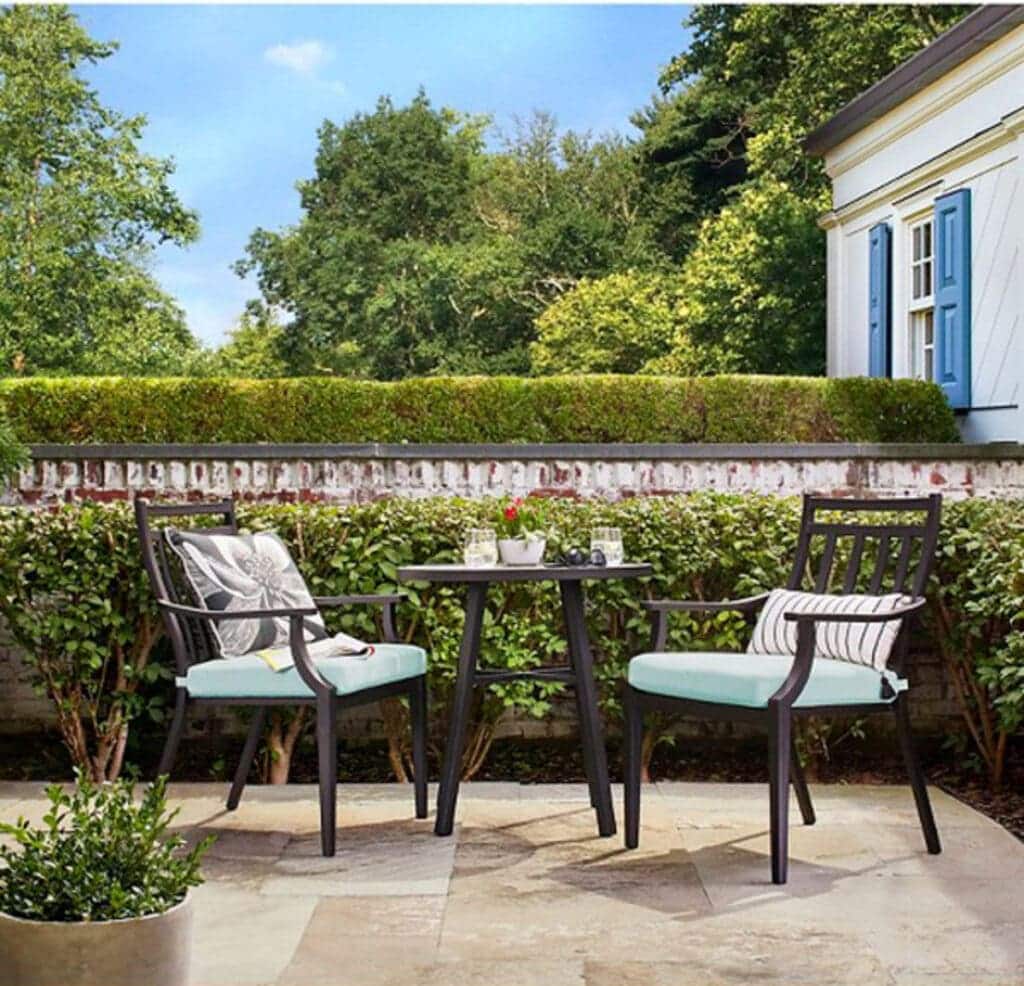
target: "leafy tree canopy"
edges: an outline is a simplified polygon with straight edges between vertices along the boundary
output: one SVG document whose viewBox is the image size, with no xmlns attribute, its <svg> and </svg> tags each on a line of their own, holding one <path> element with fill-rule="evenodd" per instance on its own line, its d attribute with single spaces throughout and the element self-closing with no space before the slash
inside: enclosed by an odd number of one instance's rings
<svg viewBox="0 0 1024 986">
<path fill-rule="evenodd" d="M 531 347 L 532 367 L 536 374 L 611 373 L 640 372 L 648 361 L 666 355 L 677 332 L 675 310 L 679 277 L 629 271 L 610 275 L 597 280 L 584 279 L 548 307 L 537 320 L 537 340 Z"/>
<path fill-rule="evenodd" d="M 284 350 L 290 369 L 317 368 L 327 372 L 364 372 L 382 379 L 441 373 L 527 373 L 534 318 L 583 277 L 598 277 L 637 261 L 650 268 L 665 261 L 652 242 L 651 227 L 642 210 L 642 189 L 631 146 L 617 138 L 596 140 L 574 133 L 559 134 L 553 118 L 539 113 L 489 151 L 484 147 L 489 121 L 433 107 L 422 91 L 408 106 L 397 107 L 385 97 L 371 114 L 359 114 L 340 126 L 328 121 L 321 128 L 314 177 L 298 184 L 304 215 L 295 227 L 277 232 L 257 229 L 237 270 L 256 273 L 265 305 L 278 306 L 292 318 L 285 328 Z"/>
<path fill-rule="evenodd" d="M 125 117 L 104 106 L 81 75 L 81 68 L 111 56 L 117 46 L 92 40 L 64 6 L 14 6 L 0 11 L 0 372 L 165 372 L 176 369 L 195 343 L 186 330 L 181 312 L 158 287 L 144 266 L 156 243 L 167 241 L 185 245 L 199 235 L 196 215 L 183 207 L 169 185 L 174 163 L 142 153 L 138 146 L 146 120 L 140 116 Z"/>
<path fill-rule="evenodd" d="M 708 186 L 713 209 L 694 230 L 691 247 L 682 262 L 677 344 L 659 367 L 668 370 L 688 363 L 693 346 L 704 352 L 704 361 L 741 372 L 818 374 L 824 372 L 825 292 L 825 243 L 815 220 L 829 205 L 828 183 L 821 164 L 804 156 L 799 142 L 807 132 L 964 16 L 965 7 L 810 5 L 697 6 L 687 21 L 694 34 L 691 44 L 661 75 L 664 97 L 644 122 L 644 155 L 669 170 L 698 167 L 720 179 Z"/>
</svg>

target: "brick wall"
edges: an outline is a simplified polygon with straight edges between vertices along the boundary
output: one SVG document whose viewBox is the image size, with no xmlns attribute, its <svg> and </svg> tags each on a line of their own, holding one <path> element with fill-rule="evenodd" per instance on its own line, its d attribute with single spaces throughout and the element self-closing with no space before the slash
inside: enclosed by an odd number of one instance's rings
<svg viewBox="0 0 1024 986">
<path fill-rule="evenodd" d="M 185 499 L 231 496 L 257 501 L 361 502 L 388 496 L 480 496 L 537 492 L 580 497 L 617 498 L 707 490 L 785 495 L 815 492 L 841 495 L 884 496 L 939 492 L 952 499 L 973 496 L 1015 497 L 1024 494 L 1024 446 L 1014 445 L 615 445 L 528 445 L 420 446 L 404 445 L 34 446 L 33 460 L 3 501 L 42 506 L 76 499 L 123 500 L 138 494 Z M 51 708 L 24 683 L 20 659 L 0 642 L 0 732 L 25 732 L 52 724 Z M 930 654 L 917 654 L 911 662 L 916 718 L 930 726 L 958 712 L 939 665 Z M 509 722 L 502 732 L 541 736 L 571 728 L 571 717 L 545 722 Z M 372 711 L 346 720 L 349 735 L 376 734 L 379 726 Z M 220 725 L 235 728 L 230 717 Z"/>
<path fill-rule="evenodd" d="M 905 495 L 927 491 L 957 498 L 968 496 L 1018 496 L 1024 494 L 1024 447 L 1014 444 L 974 445 L 633 445 L 286 445 L 158 445 L 34 446 L 32 463 L 21 475 L 6 502 L 45 504 L 85 497 L 100 500 L 126 499 L 137 493 L 194 499 L 230 495 L 249 500 L 360 502 L 387 496 L 423 497 L 448 495 L 466 497 L 537 492 L 603 498 L 681 493 L 705 489 L 787 495 L 811 491 L 845 495 Z"/>
</svg>

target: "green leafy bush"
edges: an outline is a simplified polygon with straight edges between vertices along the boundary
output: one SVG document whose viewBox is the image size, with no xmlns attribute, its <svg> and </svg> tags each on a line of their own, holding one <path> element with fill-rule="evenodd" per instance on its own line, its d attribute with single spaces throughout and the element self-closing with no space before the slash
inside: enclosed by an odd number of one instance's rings
<svg viewBox="0 0 1024 986">
<path fill-rule="evenodd" d="M 29 461 L 28 450 L 18 438 L 6 414 L 0 407 L 0 490 L 16 476 L 20 468 Z"/>
<path fill-rule="evenodd" d="M 134 785 L 124 782 L 95 785 L 79 775 L 76 787 L 70 792 L 55 784 L 46 790 L 51 805 L 40 827 L 34 829 L 24 817 L 15 824 L 0 823 L 0 832 L 12 838 L 15 846 L 0 845 L 0 912 L 24 919 L 66 922 L 100 921 L 141 917 L 165 912 L 183 900 L 189 888 L 202 883 L 198 864 L 214 837 L 207 838 L 183 854 L 184 838 L 165 834 L 176 813 L 167 811 L 164 777 L 149 787 L 138 804 L 133 799 Z"/>
<path fill-rule="evenodd" d="M 917 381 L 738 376 L 695 378 L 601 375 L 545 378 L 483 377 L 413 379 L 391 383 L 324 378 L 301 378 L 276 380 L 79 378 L 5 380 L 0 383 L 0 397 L 20 441 L 37 443 L 392 442 L 765 442 L 872 441 L 941 442 L 958 440 L 953 414 L 938 386 Z"/>
<path fill-rule="evenodd" d="M 131 719 L 145 712 L 158 719 L 163 714 L 160 699 L 143 700 L 140 687 L 170 674 L 169 669 L 149 661 L 162 629 L 142 566 L 138 542 L 128 507 L 86 503 L 50 511 L 7 509 L 0 511 L 0 609 L 7 633 L 22 650 L 34 685 L 53 702 L 62 738 L 75 765 L 94 781 L 113 780 L 120 773 Z"/>
<path fill-rule="evenodd" d="M 934 637 L 962 712 L 972 745 L 995 788 L 1003 782 L 1008 740 L 1024 725 L 1024 510 L 1019 502 L 976 500 L 957 505 L 947 516 L 939 546 L 940 587 L 932 602 L 935 625 Z"/>
<path fill-rule="evenodd" d="M 84 504 L 43 512 L 17 508 L 6 511 L 0 524 L 0 613 L 17 634 L 39 683 L 53 699 L 74 762 L 94 766 L 113 740 L 122 749 L 131 718 L 151 713 L 159 717 L 168 669 L 132 656 L 121 676 L 112 672 L 129 642 L 147 641 L 149 655 L 158 629 L 142 573 L 129 506 Z M 655 573 L 646 580 L 597 582 L 588 587 L 588 614 L 603 705 L 613 718 L 618 715 L 618 695 L 629 658 L 647 647 L 650 623 L 639 602 L 646 597 L 718 599 L 745 595 L 784 583 L 793 556 L 799 520 L 798 500 L 765 496 L 705 493 L 617 502 L 547 500 L 544 521 L 550 557 L 587 540 L 593 526 L 620 527 L 628 557 L 648 559 Z M 408 639 L 427 647 L 435 723 L 445 722 L 454 679 L 463 618 L 461 591 L 453 586 L 397 583 L 397 570 L 402 564 L 457 561 L 466 530 L 493 523 L 498 500 L 394 499 L 347 507 L 312 504 L 239 505 L 240 523 L 251 529 L 275 529 L 289 544 L 315 595 L 404 591 L 408 597 L 399 608 L 399 627 Z M 1024 606 L 1024 502 L 969 501 L 947 504 L 928 632 L 945 661 L 972 739 L 991 777 L 998 781 L 1000 757 L 1024 713 L 1024 651 L 1021 618 Z M 524 669 L 564 659 L 566 645 L 555 587 L 530 583 L 493 587 L 483 630 L 482 660 L 491 667 Z M 560 685 L 511 682 L 478 695 L 464 768 L 469 775 L 482 764 L 500 718 L 507 712 L 544 716 L 562 691 Z M 679 649 L 734 649 L 746 645 L 746 624 L 736 613 L 697 619 L 681 613 L 671 621 L 670 644 Z M 331 629 L 372 636 L 380 632 L 371 608 L 355 607 L 325 614 Z M 400 772 L 405 731 L 401 715 L 386 715 L 396 773 Z M 86 756 L 77 745 L 77 719 L 94 739 Z M 113 776 L 114 748 L 106 761 L 105 776 Z"/>
</svg>

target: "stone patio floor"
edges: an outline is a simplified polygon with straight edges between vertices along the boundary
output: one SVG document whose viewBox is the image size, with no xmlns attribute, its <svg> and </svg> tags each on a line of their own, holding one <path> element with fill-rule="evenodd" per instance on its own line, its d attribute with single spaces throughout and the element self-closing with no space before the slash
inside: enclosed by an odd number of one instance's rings
<svg viewBox="0 0 1024 986">
<path fill-rule="evenodd" d="M 829 785 L 812 789 L 819 823 L 805 828 L 793 810 L 789 884 L 776 888 L 769 883 L 766 786 L 662 783 L 645 788 L 640 850 L 624 852 L 620 838 L 598 839 L 584 786 L 464 784 L 455 836 L 439 840 L 430 821 L 413 820 L 411 787 L 395 785 L 345 785 L 340 788 L 338 854 L 333 860 L 320 857 L 315 787 L 249 787 L 237 812 L 224 811 L 225 784 L 172 785 L 172 799 L 183 808 L 177 823 L 192 839 L 213 831 L 219 836 L 204 865 L 207 882 L 195 891 L 194 986 L 376 986 L 387 983 L 414 986 L 676 986 L 761 983 L 1007 986 L 1024 983 L 1024 846 L 998 825 L 940 791 L 931 792 L 945 852 L 936 858 L 925 854 L 909 788 Z M 0 818 L 41 817 L 44 803 L 37 784 L 0 783 Z"/>
</svg>

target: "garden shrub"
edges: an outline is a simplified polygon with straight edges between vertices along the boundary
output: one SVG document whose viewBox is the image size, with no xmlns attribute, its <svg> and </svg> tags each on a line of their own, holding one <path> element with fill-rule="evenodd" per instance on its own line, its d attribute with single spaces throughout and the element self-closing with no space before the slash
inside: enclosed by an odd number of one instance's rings
<svg viewBox="0 0 1024 986">
<path fill-rule="evenodd" d="M 917 381 L 738 376 L 698 378 L 598 375 L 548 378 L 477 377 L 413 379 L 391 383 L 319 377 L 269 380 L 114 378 L 30 378 L 0 381 L 0 407 L 5 406 L 18 439 L 33 443 L 123 443 L 310 442 L 321 443 L 710 442 L 943 442 L 959 440 L 953 414 L 937 385 Z"/>
<path fill-rule="evenodd" d="M 134 798 L 134 785 L 125 781 L 96 785 L 79 773 L 75 788 L 69 792 L 55 784 L 46 789 L 50 804 L 41 827 L 34 827 L 23 817 L 14 824 L 0 822 L 0 832 L 14 843 L 0 848 L 0 912 L 28 920 L 72 922 L 121 920 L 162 913 L 181 903 L 190 888 L 201 884 L 200 861 L 215 837 L 211 835 L 188 848 L 182 835 L 168 835 L 168 829 L 180 809 L 168 810 L 166 802 L 166 777 L 149 786 L 137 803 Z"/>
<path fill-rule="evenodd" d="M 29 461 L 28 450 L 19 439 L 2 407 L 0 407 L 0 490 L 17 475 L 19 469 Z"/>
<path fill-rule="evenodd" d="M 149 661 L 159 628 L 142 570 L 129 505 L 86 503 L 41 512 L 15 507 L 0 514 L 0 612 L 26 654 L 34 679 L 56 704 L 62 733 L 73 759 L 96 777 L 115 777 L 132 717 L 159 714 L 169 691 L 170 668 Z M 553 500 L 548 503 L 550 554 L 587 542 L 592 526 L 621 527 L 628 557 L 650 560 L 655 574 L 647 580 L 598 582 L 588 586 L 588 610 L 602 703 L 614 722 L 627 661 L 648 646 L 649 621 L 639 602 L 645 597 L 715 599 L 747 595 L 783 583 L 789 571 L 799 523 L 799 501 L 768 496 L 704 493 L 664 498 L 637 498 L 620 502 Z M 972 501 L 946 504 L 929 635 L 945 658 L 973 740 L 993 780 L 997 781 L 1008 736 L 1020 727 L 1024 705 L 1024 502 Z M 355 506 L 239 504 L 239 519 L 249 529 L 275 529 L 289 543 L 314 595 L 394 591 L 401 564 L 456 561 L 465 530 L 492 521 L 497 501 L 391 499 Z M 481 649 L 486 665 L 523 669 L 560 660 L 567 650 L 554 587 L 528 583 L 496 586 L 491 593 Z M 451 585 L 401 585 L 408 598 L 399 607 L 399 630 L 428 649 L 434 723 L 444 723 L 454 681 L 463 614 L 460 589 Z M 542 717 L 561 692 L 561 685 L 512 682 L 479 693 L 464 766 L 469 775 L 482 765 L 500 717 L 508 711 Z M 705 618 L 678 614 L 670 626 L 670 646 L 681 649 L 733 649 L 745 646 L 746 624 L 738 614 L 722 613 Z M 373 636 L 379 632 L 371 607 L 327 612 L 330 629 Z M 396 775 L 403 774 L 405 719 L 394 706 L 386 717 Z"/>
<path fill-rule="evenodd" d="M 10 508 L 0 511 L 0 609 L 8 634 L 24 653 L 33 684 L 54 704 L 61 736 L 73 763 L 94 781 L 112 780 L 120 774 L 131 720 L 144 712 L 158 718 L 163 714 L 160 696 L 144 702 L 140 686 L 171 675 L 170 669 L 149 661 L 162 629 L 147 583 L 129 507 L 85 503 L 51 511 Z"/>
</svg>

